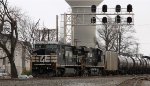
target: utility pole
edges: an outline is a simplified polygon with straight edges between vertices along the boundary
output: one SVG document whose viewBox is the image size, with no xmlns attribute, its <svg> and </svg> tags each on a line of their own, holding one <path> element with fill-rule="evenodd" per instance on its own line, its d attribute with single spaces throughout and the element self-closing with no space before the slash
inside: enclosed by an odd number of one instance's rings
<svg viewBox="0 0 150 86">
<path fill-rule="evenodd" d="M 108 51 L 108 42 L 107 44 L 108 38 L 106 36 L 105 47 L 106 51 Z M 106 34 L 108 34 L 108 31 L 107 24 L 104 24 L 106 30 Z"/>
<path fill-rule="evenodd" d="M 56 42 L 58 42 L 58 15 L 56 15 Z"/>
<path fill-rule="evenodd" d="M 136 55 L 138 58 L 139 52 L 139 43 L 136 43 Z"/>
<path fill-rule="evenodd" d="M 119 24 L 119 49 L 118 52 L 120 56 L 121 44 L 121 28 Z"/>
</svg>

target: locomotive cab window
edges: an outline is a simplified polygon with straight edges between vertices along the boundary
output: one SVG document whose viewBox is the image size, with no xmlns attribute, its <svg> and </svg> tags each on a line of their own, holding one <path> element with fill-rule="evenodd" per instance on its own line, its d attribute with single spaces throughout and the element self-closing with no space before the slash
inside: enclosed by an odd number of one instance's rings
<svg viewBox="0 0 150 86">
<path fill-rule="evenodd" d="M 43 48 L 47 47 L 43 44 L 35 44 L 35 49 Z"/>
<path fill-rule="evenodd" d="M 46 53 L 48 54 L 53 53 L 57 53 L 58 49 L 58 45 L 54 44 L 50 44 L 46 45 L 47 52 Z"/>
<path fill-rule="evenodd" d="M 56 49 L 59 47 L 55 44 L 49 44 L 45 46 L 47 47 L 45 48 L 49 48 Z"/>
<path fill-rule="evenodd" d="M 35 55 L 45 55 L 45 49 L 39 49 L 35 51 L 33 51 L 34 56 Z"/>
</svg>

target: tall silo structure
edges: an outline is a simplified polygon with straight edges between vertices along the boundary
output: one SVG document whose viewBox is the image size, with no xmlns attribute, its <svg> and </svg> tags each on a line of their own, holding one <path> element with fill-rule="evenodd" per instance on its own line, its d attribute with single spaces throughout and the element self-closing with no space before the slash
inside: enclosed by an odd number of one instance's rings
<svg viewBox="0 0 150 86">
<path fill-rule="evenodd" d="M 97 6 L 104 0 L 64 0 L 71 6 L 72 12 L 71 14 L 73 15 L 75 14 L 77 15 L 73 18 L 72 18 L 74 22 L 72 25 L 73 27 L 72 40 L 73 38 L 72 43 L 74 45 L 80 46 L 95 47 L 95 43 L 96 29 L 96 25 L 93 24 L 92 26 L 91 19 L 91 18 L 96 17 L 96 11 L 94 14 L 91 10 L 91 6 Z M 94 15 L 91 15 L 92 14 Z"/>
</svg>

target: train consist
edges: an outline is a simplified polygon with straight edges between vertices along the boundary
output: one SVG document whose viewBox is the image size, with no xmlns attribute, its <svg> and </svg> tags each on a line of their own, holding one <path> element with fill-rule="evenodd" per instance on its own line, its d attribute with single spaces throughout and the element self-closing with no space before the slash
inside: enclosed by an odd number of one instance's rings
<svg viewBox="0 0 150 86">
<path fill-rule="evenodd" d="M 106 51 L 105 53 L 101 50 L 97 48 L 88 48 L 84 46 L 77 46 L 79 47 L 74 46 L 64 45 L 56 43 L 42 43 L 42 42 L 36 44 L 32 54 L 32 61 L 31 59 L 32 67 L 32 72 L 33 76 L 38 76 L 42 75 L 51 76 L 57 76 L 72 75 L 76 76 L 89 75 L 117 74 L 117 73 L 124 74 L 134 74 L 149 73 L 150 67 L 150 61 L 149 57 L 144 56 L 140 57 L 129 57 L 120 55 L 120 56 L 115 52 L 110 51 Z"/>
</svg>

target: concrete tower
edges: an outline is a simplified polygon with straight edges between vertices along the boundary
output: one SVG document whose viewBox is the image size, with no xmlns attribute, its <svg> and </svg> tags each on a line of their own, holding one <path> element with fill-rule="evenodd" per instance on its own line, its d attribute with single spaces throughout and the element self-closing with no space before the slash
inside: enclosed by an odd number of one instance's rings
<svg viewBox="0 0 150 86">
<path fill-rule="evenodd" d="M 74 41 L 72 41 L 72 44 L 75 45 L 80 46 L 95 47 L 95 40 L 96 32 L 95 34 L 96 30 L 96 26 L 95 25 L 91 25 L 91 18 L 97 16 L 95 15 L 80 15 L 82 14 L 89 14 L 93 13 L 91 11 L 91 6 L 94 5 L 98 6 L 103 0 L 64 0 L 71 6 L 72 10 L 72 14 L 80 14 L 78 15 L 76 15 L 76 19 L 75 19 L 76 21 L 74 26 L 72 36 L 74 37 L 72 37 Z"/>
</svg>

